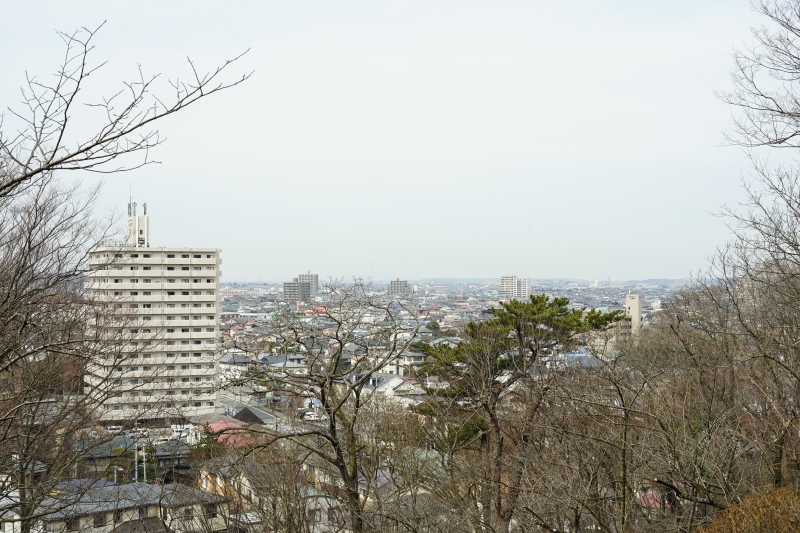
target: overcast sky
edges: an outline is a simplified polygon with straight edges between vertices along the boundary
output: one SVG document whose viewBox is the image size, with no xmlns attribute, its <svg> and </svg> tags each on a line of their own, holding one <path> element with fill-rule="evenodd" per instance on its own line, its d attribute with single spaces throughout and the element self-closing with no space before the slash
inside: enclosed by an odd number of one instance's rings
<svg viewBox="0 0 800 533">
<path fill-rule="evenodd" d="M 111 94 L 142 65 L 145 72 L 187 76 L 187 55 L 205 70 L 250 48 L 232 74 L 255 71 L 250 81 L 172 117 L 159 128 L 168 140 L 154 155 L 162 164 L 106 179 L 100 209 L 125 211 L 130 182 L 136 202 L 147 202 L 153 245 L 222 247 L 224 280 L 286 280 L 307 269 L 326 276 L 373 275 L 376 280 L 515 275 L 539 278 L 568 277 L 604 279 L 682 278 L 703 267 L 713 250 L 728 238 L 723 222 L 711 214 L 741 197 L 740 178 L 749 171 L 740 150 L 720 145 L 731 112 L 713 94 L 729 87 L 730 48 L 748 42 L 750 27 L 761 22 L 746 0 L 704 1 L 553 1 L 241 2 L 2 2 L 0 104 L 16 108 L 25 72 L 45 77 L 56 69 L 64 47 L 55 32 L 106 23 L 96 38 L 95 62 L 109 61 L 97 74 L 87 95 Z"/>
</svg>

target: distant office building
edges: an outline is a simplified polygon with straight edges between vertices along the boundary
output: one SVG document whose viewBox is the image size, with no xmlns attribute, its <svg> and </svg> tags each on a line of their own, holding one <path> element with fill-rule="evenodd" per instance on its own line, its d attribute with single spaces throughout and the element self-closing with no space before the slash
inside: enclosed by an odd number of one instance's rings
<svg viewBox="0 0 800 533">
<path fill-rule="evenodd" d="M 395 280 L 390 281 L 389 294 L 394 295 L 405 295 L 410 293 L 410 289 L 407 280 L 401 280 L 398 278 Z"/>
<path fill-rule="evenodd" d="M 318 274 L 313 274 L 309 271 L 304 274 L 299 274 L 298 278 L 299 282 L 306 282 L 310 283 L 310 290 L 312 296 L 318 294 L 319 287 L 318 280 Z"/>
<path fill-rule="evenodd" d="M 311 283 L 307 281 L 300 281 L 299 278 L 294 278 L 292 282 L 284 282 L 284 301 L 291 302 L 305 302 L 311 299 Z"/>
<path fill-rule="evenodd" d="M 527 300 L 530 295 L 530 280 L 527 278 L 521 278 L 514 276 L 502 276 L 500 280 L 500 286 L 499 297 L 502 299 L 508 299 Z"/>
</svg>

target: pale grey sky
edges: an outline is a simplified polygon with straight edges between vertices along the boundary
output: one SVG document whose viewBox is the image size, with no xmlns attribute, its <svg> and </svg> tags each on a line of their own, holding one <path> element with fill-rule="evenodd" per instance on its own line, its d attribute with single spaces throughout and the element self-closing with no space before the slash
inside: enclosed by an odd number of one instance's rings
<svg viewBox="0 0 800 533">
<path fill-rule="evenodd" d="M 236 72 L 255 71 L 250 81 L 167 120 L 160 128 L 169 140 L 155 154 L 162 164 L 107 179 L 101 207 L 124 210 L 131 180 L 136 202 L 148 202 L 154 245 L 222 247 L 224 280 L 284 280 L 309 269 L 326 276 L 374 275 L 376 279 L 402 278 L 531 276 L 630 279 L 685 276 L 703 266 L 715 247 L 728 239 L 723 222 L 709 214 L 742 196 L 738 182 L 748 168 L 739 150 L 719 146 L 731 112 L 714 97 L 714 91 L 729 88 L 730 47 L 749 41 L 749 27 L 761 22 L 746 0 L 704 1 L 585 1 L 207 2 L 0 2 L 3 17 L 0 104 L 15 107 L 25 72 L 46 76 L 56 68 L 63 48 L 54 31 L 107 23 L 97 37 L 94 61 L 110 61 L 97 75 L 94 90 L 109 94 L 141 64 L 146 72 L 187 75 L 186 55 L 206 69 L 251 47 Z"/>
</svg>

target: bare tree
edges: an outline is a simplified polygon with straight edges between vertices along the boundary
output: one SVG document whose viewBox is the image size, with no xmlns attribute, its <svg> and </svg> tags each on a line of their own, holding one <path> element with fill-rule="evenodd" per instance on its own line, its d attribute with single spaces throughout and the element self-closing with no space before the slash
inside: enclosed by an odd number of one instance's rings
<svg viewBox="0 0 800 533">
<path fill-rule="evenodd" d="M 300 406 L 314 407 L 319 415 L 315 421 L 291 423 L 280 422 L 273 428 L 264 427 L 260 430 L 273 442 L 288 440 L 305 453 L 304 467 L 313 480 L 341 496 L 349 529 L 355 532 L 368 530 L 370 522 L 367 502 L 376 497 L 370 489 L 374 473 L 368 436 L 374 430 L 376 421 L 370 414 L 375 401 L 376 387 L 384 377 L 380 372 L 396 362 L 412 341 L 420 324 L 417 313 L 399 301 L 376 294 L 370 286 L 356 280 L 352 285 L 334 281 L 326 287 L 325 302 L 317 303 L 312 316 L 288 312 L 273 319 L 273 326 L 282 342 L 280 353 L 302 353 L 305 363 L 303 367 L 291 365 L 288 356 L 271 365 L 261 364 L 249 377 L 274 391 L 283 391 L 292 395 Z"/>
<path fill-rule="evenodd" d="M 59 481 L 75 477 L 82 455 L 107 441 L 98 423 L 98 407 L 116 391 L 112 379 L 86 380 L 87 369 L 102 359 L 118 365 L 137 352 L 130 349 L 130 337 L 121 333 L 134 317 L 108 299 L 95 297 L 85 287 L 89 270 L 103 265 L 90 265 L 88 252 L 110 234 L 111 222 L 97 219 L 93 211 L 98 189 L 84 190 L 78 184 L 66 185 L 57 177 L 57 171 L 76 170 L 110 173 L 133 169 L 152 162 L 148 151 L 161 143 L 155 123 L 204 97 L 241 83 L 247 76 L 225 83 L 221 75 L 236 58 L 203 76 L 192 67 L 191 82 L 172 82 L 173 98 L 160 97 L 151 92 L 158 77 L 139 73 L 139 79 L 123 84 L 123 90 L 98 102 L 82 101 L 88 77 L 100 67 L 89 62 L 95 30 L 82 29 L 70 34 L 60 34 L 66 46 L 63 61 L 52 82 L 29 76 L 22 91 L 24 111 L 9 111 L 17 128 L 10 134 L 6 122 L 0 121 L 0 386 L 0 443 L 0 494 L 6 507 L 13 506 L 23 533 L 28 533 L 40 513 L 39 504 Z M 100 116 L 102 121 L 95 132 L 80 140 L 71 133 L 91 119 L 88 115 Z M 138 161 L 124 158 L 139 155 Z"/>
<path fill-rule="evenodd" d="M 22 110 L 8 110 L 22 126 L 8 133 L 0 116 L 0 197 L 7 197 L 20 191 L 26 184 L 56 171 L 79 170 L 103 173 L 115 173 L 134 169 L 153 162 L 149 151 L 163 142 L 155 126 L 158 121 L 187 107 L 199 100 L 245 81 L 249 74 L 229 80 L 224 78 L 230 65 L 242 56 L 237 56 L 208 73 L 199 72 L 190 59 L 190 76 L 185 80 L 177 78 L 169 82 L 173 94 L 169 96 L 152 93 L 159 75 L 148 75 L 140 68 L 136 78 L 123 83 L 119 91 L 96 102 L 81 100 L 90 74 L 95 76 L 104 63 L 94 64 L 89 59 L 94 47 L 92 40 L 102 26 L 95 29 L 83 28 L 71 33 L 58 33 L 66 45 L 63 60 L 52 80 L 29 76 L 22 90 Z M 87 122 L 100 116 L 100 123 L 91 135 L 73 140 L 73 123 Z M 132 160 L 126 156 L 139 156 Z"/>
</svg>

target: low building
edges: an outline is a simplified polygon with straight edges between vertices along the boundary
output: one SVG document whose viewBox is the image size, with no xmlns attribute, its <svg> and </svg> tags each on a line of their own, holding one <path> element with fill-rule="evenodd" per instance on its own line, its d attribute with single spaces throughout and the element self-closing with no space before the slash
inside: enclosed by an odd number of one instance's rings
<svg viewBox="0 0 800 533">
<path fill-rule="evenodd" d="M 35 513 L 39 517 L 31 528 L 32 533 L 65 533 L 69 532 L 104 533 L 166 533 L 221 532 L 227 530 L 228 505 L 229 499 L 181 484 L 163 485 L 150 485 L 142 483 L 131 483 L 123 485 L 114 485 L 73 492 L 63 492 L 42 501 Z M 4 533 L 20 533 L 21 525 L 18 514 L 13 509 L 6 513 Z"/>
</svg>

